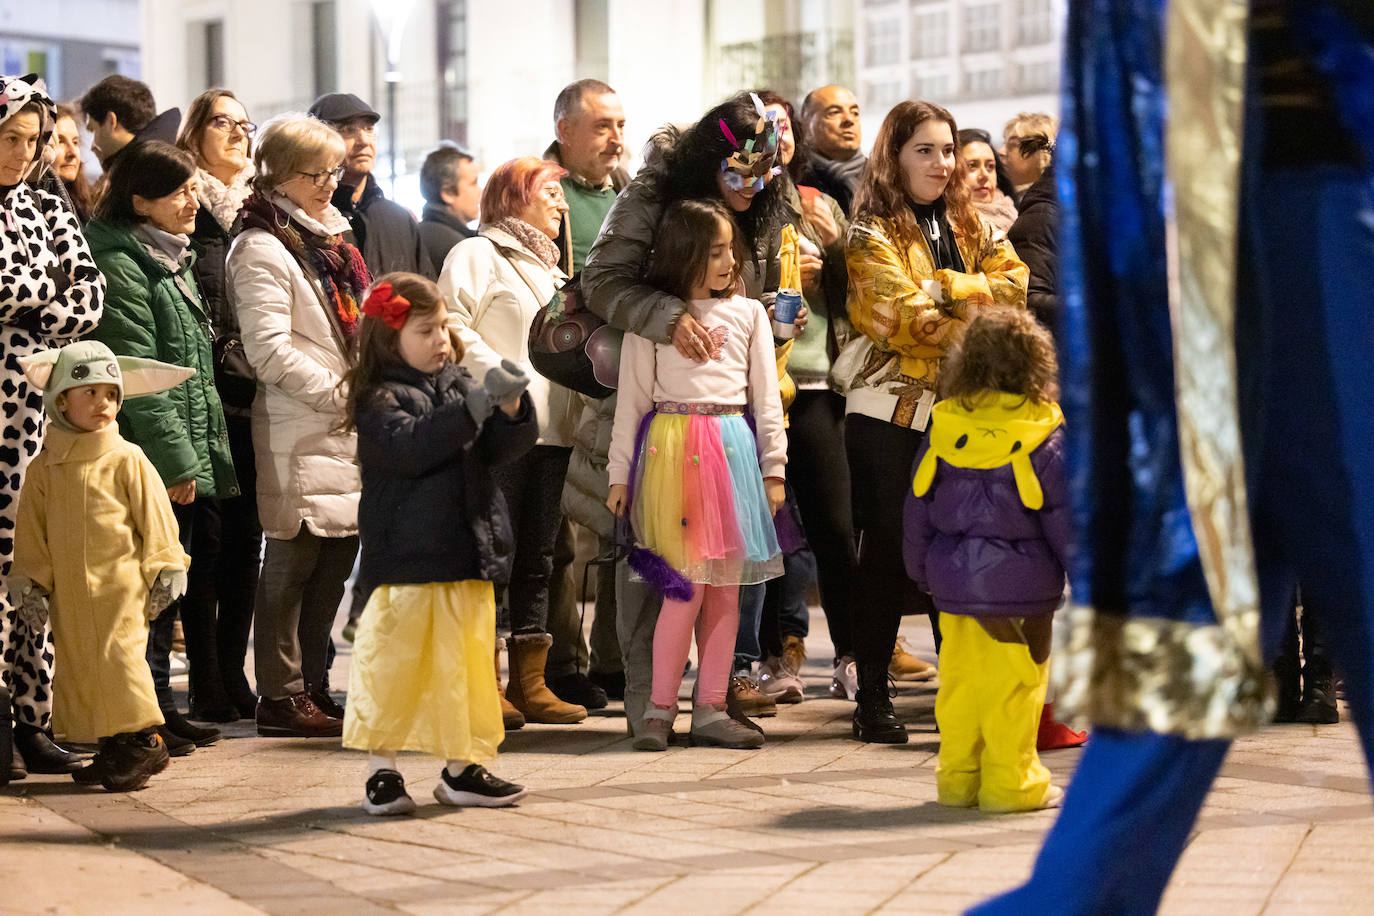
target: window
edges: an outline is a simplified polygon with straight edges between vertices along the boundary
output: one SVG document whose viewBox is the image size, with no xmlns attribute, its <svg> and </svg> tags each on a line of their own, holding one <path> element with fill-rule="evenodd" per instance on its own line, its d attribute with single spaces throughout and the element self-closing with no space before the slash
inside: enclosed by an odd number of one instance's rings
<svg viewBox="0 0 1374 916">
<path fill-rule="evenodd" d="M 971 70 L 965 73 L 964 86 L 965 96 L 973 99 L 984 98 L 1001 95 L 1004 91 L 1004 70 L 1000 67 L 987 69 Z"/>
<path fill-rule="evenodd" d="M 224 64 L 224 22 L 217 19 L 203 23 L 204 33 L 204 84 L 206 88 L 221 86 L 225 83 Z"/>
<path fill-rule="evenodd" d="M 467 9 L 466 0 L 440 0 L 436 5 L 437 56 L 439 71 L 440 136 L 466 146 L 468 141 L 467 82 L 468 60 L 467 49 L 468 39 L 466 13 Z"/>
<path fill-rule="evenodd" d="M 1002 9 L 1000 3 L 985 3 L 979 5 L 965 7 L 963 15 L 963 51 L 968 52 L 978 52 L 999 50 L 1001 41 L 1001 23 Z"/>
<path fill-rule="evenodd" d="M 1018 16 L 1017 39 L 1019 45 L 1037 45 L 1049 43 L 1053 40 L 1053 23 L 1052 0 L 1018 0 Z"/>
<path fill-rule="evenodd" d="M 949 13 L 945 11 L 916 13 L 912 19 L 911 48 L 911 59 L 942 57 L 949 53 Z"/>
<path fill-rule="evenodd" d="M 899 20 L 883 19 L 869 22 L 867 27 L 866 60 L 868 66 L 883 66 L 897 63 L 900 55 L 900 29 L 898 25 Z"/>
<path fill-rule="evenodd" d="M 913 81 L 912 96 L 916 100 L 930 101 L 942 104 L 950 99 L 951 93 L 951 81 L 948 73 L 936 73 L 916 76 Z"/>
<path fill-rule="evenodd" d="M 902 100 L 902 84 L 898 81 L 879 81 L 868 84 L 864 106 L 866 110 L 884 111 Z"/>
<path fill-rule="evenodd" d="M 312 89 L 315 97 L 337 90 L 338 74 L 337 12 L 335 0 L 313 0 L 310 10 L 310 27 L 312 55 Z"/>
<path fill-rule="evenodd" d="M 1053 61 L 1042 61 L 1017 65 L 1017 88 L 1020 93 L 1026 94 L 1052 92 L 1056 89 L 1058 76 L 1057 63 Z"/>
</svg>

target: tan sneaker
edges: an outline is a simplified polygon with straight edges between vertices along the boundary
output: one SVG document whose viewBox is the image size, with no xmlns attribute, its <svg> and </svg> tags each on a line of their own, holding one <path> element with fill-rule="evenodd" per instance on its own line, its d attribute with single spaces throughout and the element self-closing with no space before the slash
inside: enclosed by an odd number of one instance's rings
<svg viewBox="0 0 1374 916">
<path fill-rule="evenodd" d="M 937 672 L 936 666 L 912 654 L 905 638 L 899 636 L 896 641 L 889 667 L 889 674 L 895 681 L 925 681 L 934 678 Z"/>
<path fill-rule="evenodd" d="M 784 637 L 781 658 L 782 668 L 789 674 L 796 676 L 800 674 L 801 669 L 807 658 L 804 641 L 799 637 L 791 635 Z"/>
<path fill-rule="evenodd" d="M 733 676 L 730 681 L 727 697 L 727 706 L 732 716 L 737 714 L 749 717 L 768 717 L 777 715 L 777 708 L 775 700 L 761 692 L 758 686 L 750 676 L 741 674 Z"/>
</svg>

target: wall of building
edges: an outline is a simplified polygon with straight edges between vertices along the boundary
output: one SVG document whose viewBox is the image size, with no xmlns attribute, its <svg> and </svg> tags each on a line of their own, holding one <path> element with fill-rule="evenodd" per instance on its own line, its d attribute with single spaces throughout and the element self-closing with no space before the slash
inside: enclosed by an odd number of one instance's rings
<svg viewBox="0 0 1374 916">
<path fill-rule="evenodd" d="M 113 72 L 137 78 L 141 73 L 140 59 L 139 0 L 47 0 L 43 2 L 0 2 L 0 73 L 19 74 L 36 71 L 43 75 L 53 95 L 64 102 L 74 99 L 88 87 Z"/>
</svg>

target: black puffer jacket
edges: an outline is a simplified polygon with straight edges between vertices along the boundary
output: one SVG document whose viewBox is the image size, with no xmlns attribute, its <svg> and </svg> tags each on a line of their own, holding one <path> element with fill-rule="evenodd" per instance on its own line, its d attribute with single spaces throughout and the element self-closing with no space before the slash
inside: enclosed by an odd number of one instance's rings
<svg viewBox="0 0 1374 916">
<path fill-rule="evenodd" d="M 1028 307 L 1039 321 L 1053 332 L 1058 319 L 1057 280 L 1057 237 L 1060 209 L 1055 184 L 1054 170 L 1052 165 L 1024 193 L 1018 206 L 1019 215 L 1007 233 L 1017 255 L 1028 267 L 1030 272 L 1027 300 Z"/>
<path fill-rule="evenodd" d="M 489 467 L 513 461 L 533 447 L 539 434 L 530 396 L 523 395 L 521 414 L 513 420 L 497 409 L 479 429 L 466 408 L 467 394 L 479 385 L 467 371 L 450 363 L 433 376 L 403 365 L 390 368 L 381 387 L 357 414 L 357 434 L 362 487 L 358 521 L 361 540 L 360 581 L 367 590 L 383 584 L 418 584 L 479 579 L 503 583 L 509 580 L 514 543 L 509 514 L 503 496 L 490 475 Z"/>
</svg>

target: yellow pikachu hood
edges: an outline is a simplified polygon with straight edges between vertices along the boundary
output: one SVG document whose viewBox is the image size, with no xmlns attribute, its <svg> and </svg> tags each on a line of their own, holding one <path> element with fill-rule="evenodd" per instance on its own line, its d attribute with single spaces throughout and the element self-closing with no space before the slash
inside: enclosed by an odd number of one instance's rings
<svg viewBox="0 0 1374 916">
<path fill-rule="evenodd" d="M 916 471 L 913 487 L 915 495 L 924 497 L 933 482 L 939 459 L 960 468 L 989 469 L 1011 464 L 1022 503 L 1031 510 L 1043 508 L 1043 491 L 1032 467 L 1030 455 L 1065 419 L 1058 404 L 1036 404 L 1023 396 L 997 392 L 982 397 L 972 409 L 965 408 L 957 398 L 937 402 L 932 409 L 929 437 L 930 445 Z"/>
</svg>

